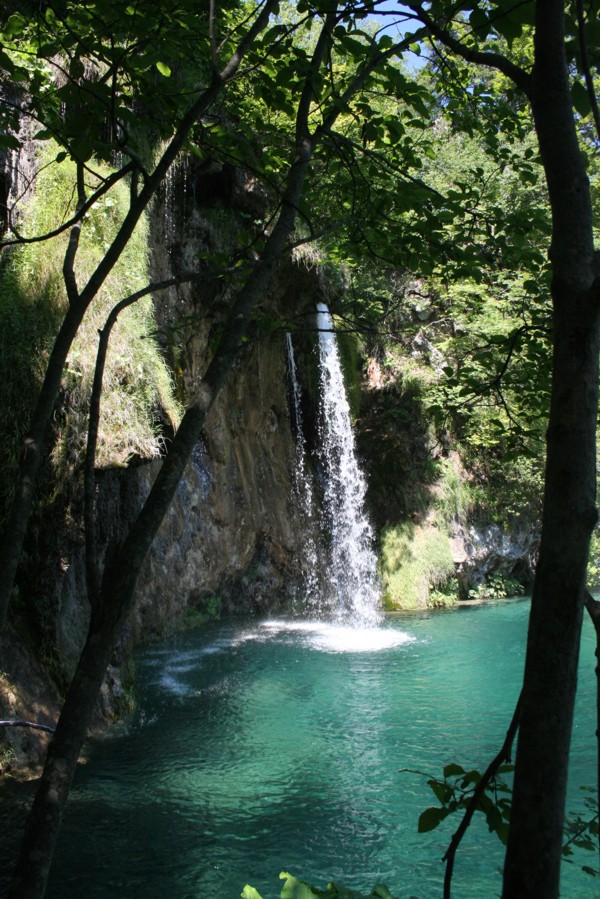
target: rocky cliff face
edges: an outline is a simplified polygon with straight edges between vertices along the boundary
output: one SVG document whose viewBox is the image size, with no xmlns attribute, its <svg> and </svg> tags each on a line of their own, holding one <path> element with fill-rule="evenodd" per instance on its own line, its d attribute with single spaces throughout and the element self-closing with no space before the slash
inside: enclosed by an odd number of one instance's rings
<svg viewBox="0 0 600 899">
<path fill-rule="evenodd" d="M 525 523 L 521 529 L 514 528 L 510 532 L 495 523 L 479 527 L 473 524 L 456 524 L 452 530 L 450 543 L 457 576 L 463 596 L 467 597 L 471 591 L 475 591 L 487 583 L 493 584 L 493 578 L 511 578 L 527 586 L 532 584 L 536 557 L 539 545 L 539 528 Z"/>
</svg>

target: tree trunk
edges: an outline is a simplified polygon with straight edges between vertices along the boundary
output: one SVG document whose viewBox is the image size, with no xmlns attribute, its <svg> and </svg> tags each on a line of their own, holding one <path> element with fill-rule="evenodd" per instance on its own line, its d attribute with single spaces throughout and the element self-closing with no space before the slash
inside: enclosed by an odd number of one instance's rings
<svg viewBox="0 0 600 899">
<path fill-rule="evenodd" d="M 132 606 L 137 578 L 153 539 L 171 502 L 192 451 L 198 440 L 207 414 L 223 383 L 240 346 L 250 313 L 269 280 L 292 229 L 312 150 L 311 141 L 301 140 L 298 154 L 292 166 L 282 210 L 260 261 L 251 274 L 230 313 L 221 339 L 203 381 L 202 405 L 192 407 L 186 412 L 148 497 L 135 523 L 113 559 L 107 562 L 102 582 L 99 600 L 92 612 L 88 638 L 64 704 L 54 738 L 50 744 L 43 773 L 26 826 L 15 873 L 8 899 L 43 899 L 62 818 L 81 747 L 87 731 L 105 672 L 122 626 Z"/>
<path fill-rule="evenodd" d="M 552 295 L 554 310 L 554 348 L 541 545 L 534 587 L 527 648 L 519 740 L 517 750 L 512 814 L 505 866 L 503 896 L 507 899 L 552 899 L 558 895 L 569 751 L 576 687 L 581 625 L 590 536 L 597 517 L 595 502 L 596 460 L 595 438 L 598 406 L 599 296 L 595 265 L 589 185 L 575 130 L 564 46 L 564 0 L 538 0 L 537 6 L 532 105 L 552 210 Z"/>
</svg>

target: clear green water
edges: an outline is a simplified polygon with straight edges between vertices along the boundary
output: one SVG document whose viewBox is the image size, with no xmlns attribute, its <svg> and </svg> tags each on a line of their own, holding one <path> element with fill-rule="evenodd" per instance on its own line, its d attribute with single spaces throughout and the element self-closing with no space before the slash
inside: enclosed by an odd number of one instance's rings
<svg viewBox="0 0 600 899">
<path fill-rule="evenodd" d="M 449 760 L 482 769 L 501 745 L 519 689 L 529 603 L 521 601 L 387 621 L 380 633 L 358 636 L 307 627 L 230 622 L 152 646 L 137 657 L 141 686 L 139 714 L 128 730 L 93 744 L 89 764 L 80 770 L 68 810 L 48 895 L 53 899 L 90 897 L 141 899 L 234 899 L 249 881 L 268 899 L 279 895 L 278 871 L 287 869 L 322 886 L 330 878 L 367 892 L 377 881 L 385 882 L 399 899 L 440 897 L 443 871 L 440 860 L 456 822 L 430 834 L 417 834 L 417 815 L 433 801 L 424 776 L 402 770 L 406 768 L 437 774 Z M 456 899 L 485 899 L 499 895 L 502 850 L 481 819 L 468 835 L 459 854 L 454 878 Z M 581 805 L 577 784 L 594 784 L 594 668 L 592 632 L 586 621 L 580 693 L 572 761 L 573 785 L 570 809 Z M 571 899 L 598 896 L 598 886 L 575 866 L 566 865 L 563 895 Z"/>
</svg>

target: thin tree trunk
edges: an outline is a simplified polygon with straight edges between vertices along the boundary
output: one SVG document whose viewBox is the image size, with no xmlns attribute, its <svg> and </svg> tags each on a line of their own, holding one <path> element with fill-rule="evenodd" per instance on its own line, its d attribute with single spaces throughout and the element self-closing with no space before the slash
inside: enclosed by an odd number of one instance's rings
<svg viewBox="0 0 600 899">
<path fill-rule="evenodd" d="M 187 462 L 198 440 L 207 414 L 224 381 L 234 359 L 247 318 L 243 322 L 239 312 L 245 308 L 247 315 L 270 277 L 277 258 L 276 247 L 281 245 L 293 225 L 294 217 L 287 208 L 280 218 L 269 258 L 255 275 L 234 308 L 235 315 L 207 372 L 202 405 L 188 409 L 172 442 L 171 447 L 138 518 L 114 559 L 107 562 L 98 601 L 93 608 L 88 638 L 61 713 L 55 736 L 50 745 L 44 770 L 26 826 L 16 870 L 8 899 L 41 899 L 44 894 L 64 808 L 69 793 L 79 754 L 90 721 L 101 684 L 122 625 L 132 606 L 137 577 L 155 534 L 170 504 Z M 309 159 L 296 171 L 296 191 L 301 189 Z"/>
<path fill-rule="evenodd" d="M 569 751 L 576 687 L 581 625 L 590 536 L 597 517 L 595 501 L 596 461 L 595 437 L 598 405 L 599 295 L 596 279 L 589 186 L 575 131 L 564 46 L 564 12 L 562 0 L 545 0 L 537 4 L 532 106 L 552 209 L 552 295 L 554 307 L 554 348 L 541 545 L 534 588 L 527 648 L 520 732 L 517 750 L 512 813 L 504 875 L 503 899 L 553 899 L 558 895 Z"/>
</svg>

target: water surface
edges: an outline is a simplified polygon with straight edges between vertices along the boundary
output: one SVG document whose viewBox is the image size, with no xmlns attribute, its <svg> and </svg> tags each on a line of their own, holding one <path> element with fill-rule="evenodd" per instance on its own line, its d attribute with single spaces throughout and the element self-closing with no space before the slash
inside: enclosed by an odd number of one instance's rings
<svg viewBox="0 0 600 899">
<path fill-rule="evenodd" d="M 437 774 L 450 760 L 482 770 L 501 745 L 519 691 L 529 603 L 523 601 L 389 620 L 381 628 L 360 632 L 300 622 L 225 623 L 146 648 L 137 657 L 140 691 L 139 712 L 129 728 L 92 745 L 89 763 L 80 769 L 66 816 L 48 894 L 51 899 L 118 899 L 234 899 L 249 881 L 268 899 L 279 896 L 279 870 L 289 870 L 322 886 L 332 878 L 367 893 L 376 882 L 385 882 L 398 899 L 431 899 L 442 894 L 443 868 L 439 860 L 458 821 L 426 835 L 417 834 L 418 814 L 434 800 L 422 772 Z M 485 899 L 499 895 L 502 848 L 478 815 L 458 855 L 454 881 L 457 899 Z M 594 669 L 592 628 L 586 623 L 572 765 L 573 785 L 569 808 L 582 807 L 579 784 L 594 784 Z M 596 884 L 575 865 L 566 865 L 563 895 L 571 899 L 591 899 L 599 894 Z"/>
</svg>

